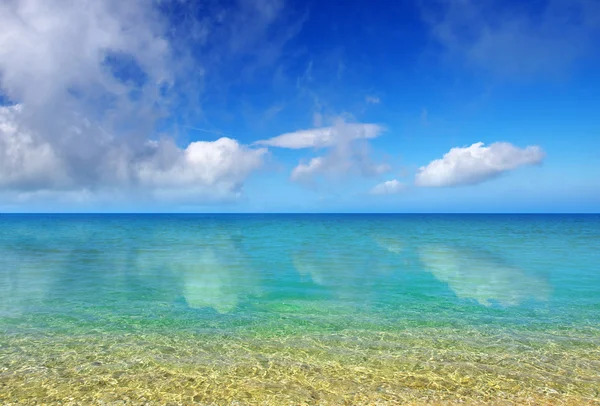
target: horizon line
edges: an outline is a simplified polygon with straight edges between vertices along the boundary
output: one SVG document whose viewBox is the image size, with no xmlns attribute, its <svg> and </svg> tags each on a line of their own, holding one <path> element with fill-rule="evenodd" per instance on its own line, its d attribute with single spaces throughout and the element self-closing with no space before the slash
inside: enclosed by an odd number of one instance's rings
<svg viewBox="0 0 600 406">
<path fill-rule="evenodd" d="M 0 216 L 3 215 L 600 215 L 600 212 L 0 212 Z"/>
</svg>

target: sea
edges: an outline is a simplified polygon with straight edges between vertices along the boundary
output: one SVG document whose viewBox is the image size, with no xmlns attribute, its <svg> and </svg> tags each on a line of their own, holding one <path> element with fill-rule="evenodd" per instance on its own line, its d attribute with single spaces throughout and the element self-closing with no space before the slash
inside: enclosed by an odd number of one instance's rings
<svg viewBox="0 0 600 406">
<path fill-rule="evenodd" d="M 600 215 L 456 214 L 0 214 L 0 404 L 266 405 L 411 404 L 600 404 Z"/>
</svg>

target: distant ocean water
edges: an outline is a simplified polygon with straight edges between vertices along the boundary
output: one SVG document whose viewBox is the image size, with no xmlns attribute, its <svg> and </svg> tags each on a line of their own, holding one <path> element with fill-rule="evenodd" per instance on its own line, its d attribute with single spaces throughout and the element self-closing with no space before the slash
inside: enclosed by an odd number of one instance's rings
<svg viewBox="0 0 600 406">
<path fill-rule="evenodd" d="M 600 215 L 254 215 L 0 215 L 0 403 L 5 404 L 108 404 L 120 402 L 136 404 L 366 404 L 445 402 L 569 403 L 580 404 L 600 402 Z"/>
</svg>

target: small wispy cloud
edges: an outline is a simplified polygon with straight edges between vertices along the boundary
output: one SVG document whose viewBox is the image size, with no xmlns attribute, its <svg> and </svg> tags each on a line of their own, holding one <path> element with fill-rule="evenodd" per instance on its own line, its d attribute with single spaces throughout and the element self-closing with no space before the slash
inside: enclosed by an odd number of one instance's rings
<svg viewBox="0 0 600 406">
<path fill-rule="evenodd" d="M 231 137 L 231 136 L 225 133 L 213 130 L 205 129 L 197 127 L 191 126 L 183 125 L 180 127 L 187 129 L 201 132 L 214 134 L 219 135 L 225 137 Z"/>
<path fill-rule="evenodd" d="M 381 102 L 380 98 L 375 96 L 366 96 L 365 100 L 367 104 L 380 104 Z"/>
<path fill-rule="evenodd" d="M 386 173 L 391 169 L 388 164 L 373 162 L 369 157 L 368 148 L 356 148 L 352 149 L 339 147 L 333 149 L 330 154 L 313 158 L 307 163 L 301 163 L 293 169 L 291 176 L 291 180 L 303 183 L 312 183 L 316 177 L 323 176 L 333 178 L 338 177 L 342 177 L 353 174 L 368 177 L 380 175 Z"/>
<path fill-rule="evenodd" d="M 303 130 L 283 134 L 270 139 L 258 141 L 254 143 L 258 145 L 294 149 L 331 147 L 341 142 L 356 139 L 371 139 L 380 136 L 384 129 L 380 126 L 376 124 L 346 123 L 341 122 L 334 126 Z M 319 123 L 323 120 L 319 117 Z"/>
<path fill-rule="evenodd" d="M 282 103 L 278 103 L 271 106 L 264 112 L 262 116 L 263 120 L 268 121 L 272 119 L 278 115 L 284 109 L 285 105 Z"/>
<path fill-rule="evenodd" d="M 420 119 L 421 123 L 423 126 L 427 126 L 430 124 L 428 118 L 428 110 L 425 108 L 423 108 L 421 112 Z"/>
<path fill-rule="evenodd" d="M 405 184 L 395 179 L 386 181 L 375 186 L 368 192 L 372 195 L 390 195 L 397 194 L 403 192 L 406 188 Z"/>
</svg>

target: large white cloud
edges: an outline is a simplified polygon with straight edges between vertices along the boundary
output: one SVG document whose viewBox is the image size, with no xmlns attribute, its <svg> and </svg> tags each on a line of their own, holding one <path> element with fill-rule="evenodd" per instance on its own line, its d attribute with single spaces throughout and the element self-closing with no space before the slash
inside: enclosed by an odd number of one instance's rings
<svg viewBox="0 0 600 406">
<path fill-rule="evenodd" d="M 497 176 L 503 173 L 525 165 L 540 164 L 546 155 L 539 146 L 529 146 L 525 148 L 519 148 L 509 143 L 501 142 L 492 144 L 488 147 L 484 147 L 484 143 L 480 142 L 467 147 L 461 147 L 453 148 L 440 159 L 434 160 L 426 166 L 420 168 L 415 179 L 415 185 L 425 187 L 443 187 L 476 184 Z"/>
<path fill-rule="evenodd" d="M 188 75 L 189 62 L 199 69 L 196 63 L 179 55 L 169 39 L 167 22 L 152 2 L 141 0 L 59 0 L 52 2 L 41 0 L 7 0 L 0 5 L 0 92 L 18 105 L 0 107 L 0 188 L 4 195 L 9 191 L 30 197 L 59 193 L 88 195 L 101 194 L 104 189 L 141 192 L 163 198 L 201 201 L 239 196 L 245 178 L 260 166 L 266 152 L 265 148 L 250 148 L 228 138 L 179 146 L 171 135 L 157 133 L 157 122 L 170 115 L 179 80 L 193 87 L 195 78 Z"/>
<path fill-rule="evenodd" d="M 252 149 L 239 144 L 236 140 L 224 137 L 212 142 L 200 141 L 191 143 L 185 148 L 180 148 L 169 138 L 158 141 L 147 140 L 137 151 L 117 143 L 104 151 L 104 159 L 98 169 L 107 173 L 99 173 L 94 181 L 95 187 L 110 186 L 135 186 L 150 190 L 155 196 L 168 199 L 214 197 L 225 198 L 238 194 L 243 182 L 251 172 L 261 166 L 267 149 Z M 55 189 L 68 190 L 91 186 L 75 173 L 71 162 L 66 161 L 60 149 L 42 136 L 26 129 L 19 121 L 23 106 L 0 107 L 0 188 L 25 191 Z"/>
<path fill-rule="evenodd" d="M 297 131 L 280 135 L 267 140 L 258 141 L 256 144 L 261 145 L 294 149 L 331 147 L 341 142 L 356 139 L 371 139 L 379 136 L 383 130 L 381 126 L 374 124 L 348 123 L 340 122 L 334 126 Z"/>
<path fill-rule="evenodd" d="M 22 112 L 22 106 L 15 106 L 11 107 L 0 107 L 0 188 L 15 187 L 26 189 L 34 189 L 40 187 L 56 187 L 65 186 L 69 181 L 66 171 L 59 157 L 51 144 L 32 133 L 21 128 L 19 118 Z"/>
<path fill-rule="evenodd" d="M 169 66 L 170 47 L 163 34 L 164 29 L 150 2 L 139 0 L 123 2 L 112 0 L 58 0 L 52 3 L 41 0 L 8 0 L 0 8 L 0 69 L 2 76 L 2 88 L 15 100 L 38 105 L 70 101 L 65 96 L 75 91 L 82 97 L 123 91 L 127 88 L 108 72 L 105 62 L 110 52 L 121 53 L 131 56 L 143 69 L 153 81 L 169 81 L 172 70 Z"/>
</svg>

